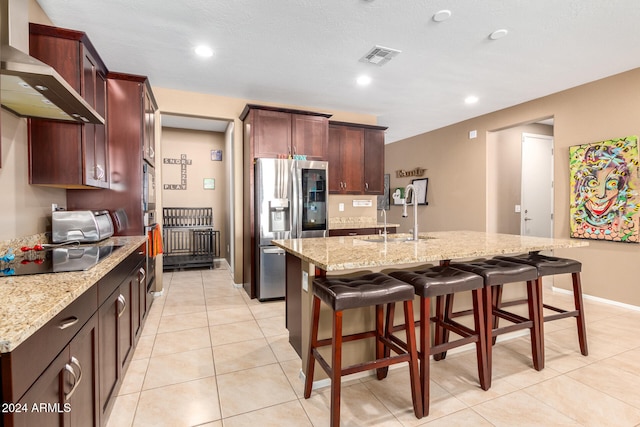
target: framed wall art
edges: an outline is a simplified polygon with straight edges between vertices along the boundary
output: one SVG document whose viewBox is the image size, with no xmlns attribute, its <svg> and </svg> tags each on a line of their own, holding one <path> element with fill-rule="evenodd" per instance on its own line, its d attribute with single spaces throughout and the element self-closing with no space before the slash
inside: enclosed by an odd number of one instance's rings
<svg viewBox="0 0 640 427">
<path fill-rule="evenodd" d="M 614 139 L 569 147 L 570 185 L 570 236 L 576 238 L 632 243 L 639 243 L 640 209 L 638 155 L 638 136 L 629 136 L 624 138 Z"/>
<path fill-rule="evenodd" d="M 412 183 L 415 188 L 416 197 L 418 205 L 427 205 L 427 198 L 428 178 L 423 178 L 417 179 L 412 180 Z M 413 203 L 413 200 L 408 200 L 407 202 Z"/>
</svg>

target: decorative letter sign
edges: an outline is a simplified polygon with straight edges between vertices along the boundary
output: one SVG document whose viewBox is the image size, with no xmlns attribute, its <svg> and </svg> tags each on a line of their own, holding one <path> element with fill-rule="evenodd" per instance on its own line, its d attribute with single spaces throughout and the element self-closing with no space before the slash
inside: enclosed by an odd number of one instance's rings
<svg viewBox="0 0 640 427">
<path fill-rule="evenodd" d="M 179 159 L 163 158 L 163 164 L 173 164 L 180 165 L 181 169 L 181 180 L 180 184 L 164 184 L 163 189 L 168 190 L 187 190 L 187 165 L 192 165 L 192 160 L 187 158 L 187 154 L 181 154 Z"/>
</svg>

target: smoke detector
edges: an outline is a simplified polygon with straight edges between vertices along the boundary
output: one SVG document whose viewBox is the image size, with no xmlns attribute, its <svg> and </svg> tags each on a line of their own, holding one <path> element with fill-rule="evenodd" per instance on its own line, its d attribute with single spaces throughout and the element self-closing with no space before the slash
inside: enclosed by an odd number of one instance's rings
<svg viewBox="0 0 640 427">
<path fill-rule="evenodd" d="M 401 51 L 399 50 L 376 45 L 362 57 L 359 61 L 379 66 L 383 65 L 390 61 L 393 57 L 397 56 Z"/>
</svg>

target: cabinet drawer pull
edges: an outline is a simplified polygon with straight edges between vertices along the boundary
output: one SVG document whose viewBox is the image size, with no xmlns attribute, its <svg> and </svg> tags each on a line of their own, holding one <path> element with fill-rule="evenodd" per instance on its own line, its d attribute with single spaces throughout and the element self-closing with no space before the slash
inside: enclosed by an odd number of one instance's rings
<svg viewBox="0 0 640 427">
<path fill-rule="evenodd" d="M 73 316 L 66 319 L 62 320 L 58 326 L 59 330 L 63 330 L 76 324 L 79 320 L 77 317 Z"/>
<path fill-rule="evenodd" d="M 143 283 L 145 281 L 146 277 L 146 272 L 144 268 L 142 266 L 139 270 L 140 275 L 141 273 L 140 283 Z"/>
<path fill-rule="evenodd" d="M 118 311 L 118 317 L 121 317 L 124 313 L 126 310 L 126 308 L 127 306 L 125 297 L 121 294 L 120 294 L 116 300 L 122 304 L 122 309 Z"/>
<path fill-rule="evenodd" d="M 368 183 L 365 183 L 365 190 L 368 190 L 369 188 L 369 187 Z"/>
<path fill-rule="evenodd" d="M 351 236 L 356 236 L 359 234 L 356 232 L 349 232 L 348 235 Z"/>
</svg>

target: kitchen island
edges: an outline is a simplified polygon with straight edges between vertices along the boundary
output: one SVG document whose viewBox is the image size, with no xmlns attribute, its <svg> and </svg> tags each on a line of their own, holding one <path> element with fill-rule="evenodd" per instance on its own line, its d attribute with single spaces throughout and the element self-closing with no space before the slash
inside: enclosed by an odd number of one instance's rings
<svg viewBox="0 0 640 427">
<path fill-rule="evenodd" d="M 441 261 L 468 259 L 529 252 L 584 247 L 589 245 L 585 240 L 545 238 L 471 231 L 421 232 L 417 241 L 407 241 L 409 234 L 390 234 L 386 240 L 378 235 L 367 236 L 274 240 L 274 244 L 287 252 L 286 319 L 290 342 L 302 359 L 302 367 L 306 366 L 311 319 L 312 281 L 315 276 L 408 268 L 426 264 L 437 264 Z M 359 326 L 373 319 L 372 311 L 368 308 L 345 313 L 344 325 L 358 331 Z M 364 343 L 353 343 L 351 348 L 345 347 L 345 362 L 350 364 L 365 358 L 372 348 Z M 320 336 L 330 336 L 330 321 L 324 321 L 319 332 Z M 328 310 L 321 315 L 328 316 Z M 317 369 L 316 375 L 322 371 Z"/>
</svg>

